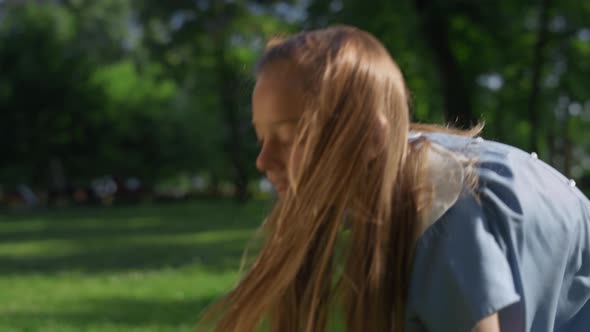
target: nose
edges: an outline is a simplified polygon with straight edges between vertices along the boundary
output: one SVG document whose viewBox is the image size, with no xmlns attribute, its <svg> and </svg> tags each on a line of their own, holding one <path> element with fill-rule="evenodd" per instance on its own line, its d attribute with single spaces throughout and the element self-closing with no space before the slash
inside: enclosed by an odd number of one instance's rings
<svg viewBox="0 0 590 332">
<path fill-rule="evenodd" d="M 279 160 L 276 149 L 274 149 L 271 142 L 264 142 L 257 157 L 256 162 L 256 166 L 259 171 L 263 173 L 274 169 L 278 167 L 280 163 Z"/>
</svg>

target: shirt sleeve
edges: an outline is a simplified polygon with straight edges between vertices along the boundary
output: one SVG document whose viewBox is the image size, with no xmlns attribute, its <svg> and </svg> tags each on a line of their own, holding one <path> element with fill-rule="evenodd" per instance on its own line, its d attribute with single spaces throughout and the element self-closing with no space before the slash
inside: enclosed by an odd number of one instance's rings
<svg viewBox="0 0 590 332">
<path fill-rule="evenodd" d="M 471 193 L 463 193 L 457 203 L 423 234 L 417 244 L 408 299 L 407 331 L 426 331 L 430 332 L 445 331 L 470 332 L 478 321 L 519 301 L 520 297 L 516 290 L 510 265 L 506 256 L 490 228 L 491 217 Z"/>
</svg>

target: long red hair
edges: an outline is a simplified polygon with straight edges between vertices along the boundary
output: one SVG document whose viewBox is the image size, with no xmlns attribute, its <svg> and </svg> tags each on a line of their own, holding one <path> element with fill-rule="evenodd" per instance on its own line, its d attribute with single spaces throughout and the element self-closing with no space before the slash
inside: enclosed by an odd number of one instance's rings
<svg viewBox="0 0 590 332">
<path fill-rule="evenodd" d="M 411 129 L 408 92 L 400 69 L 382 44 L 367 32 L 349 26 L 338 26 L 325 29 L 303 32 L 288 38 L 271 40 L 259 63 L 258 72 L 269 70 L 271 64 L 282 62 L 288 64 L 302 81 L 307 104 L 300 121 L 296 143 L 303 147 L 303 155 L 298 172 L 290 175 L 293 187 L 276 205 L 263 225 L 264 242 L 259 254 L 236 287 L 210 309 L 200 325 L 204 330 L 207 323 L 213 323 L 216 331 L 253 332 L 263 324 L 274 332 L 325 332 L 333 308 L 341 308 L 347 331 L 403 331 L 405 307 L 418 225 L 432 201 L 432 187 L 426 175 L 428 141 L 420 140 L 410 143 L 407 138 Z M 437 130 L 422 125 L 424 130 Z"/>
</svg>

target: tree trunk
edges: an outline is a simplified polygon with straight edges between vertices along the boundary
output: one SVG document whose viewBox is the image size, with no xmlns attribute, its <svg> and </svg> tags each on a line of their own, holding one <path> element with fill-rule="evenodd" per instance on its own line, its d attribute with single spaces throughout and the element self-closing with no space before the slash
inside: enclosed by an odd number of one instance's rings
<svg viewBox="0 0 590 332">
<path fill-rule="evenodd" d="M 237 102 L 237 83 L 238 79 L 233 70 L 225 60 L 225 39 L 219 39 L 216 51 L 217 71 L 219 82 L 221 104 L 224 112 L 226 125 L 229 129 L 229 135 L 227 143 L 227 150 L 233 169 L 233 179 L 236 190 L 236 199 L 240 202 L 244 202 L 249 199 L 248 182 L 248 172 L 243 157 L 242 135 L 239 117 L 239 106 Z"/>
<path fill-rule="evenodd" d="M 555 134 L 551 131 L 548 135 L 547 139 L 548 151 L 549 154 L 547 159 L 546 159 L 549 164 L 554 165 L 555 165 L 556 151 L 556 138 Z"/>
<path fill-rule="evenodd" d="M 239 111 L 240 107 L 238 99 L 238 78 L 235 71 L 226 60 L 226 47 L 228 39 L 227 28 L 234 14 L 235 7 L 230 4 L 215 1 L 212 10 L 212 15 L 206 24 L 215 47 L 216 71 L 218 83 L 220 102 L 224 116 L 225 124 L 229 131 L 226 143 L 226 148 L 232 167 L 232 171 L 233 182 L 236 190 L 235 197 L 239 203 L 247 201 L 249 197 L 247 168 L 243 157 L 244 151 L 242 143 L 243 135 L 241 128 L 239 116 Z"/>
<path fill-rule="evenodd" d="M 473 104 L 471 90 L 464 77 L 457 59 L 451 49 L 449 41 L 448 23 L 445 18 L 445 13 L 437 11 L 432 0 L 414 0 L 414 5 L 421 19 L 422 30 L 425 35 L 428 45 L 434 56 L 440 77 L 443 91 L 445 117 L 446 121 L 459 128 L 469 128 L 476 124 L 477 120 L 473 114 Z"/>
<path fill-rule="evenodd" d="M 564 134 L 563 155 L 564 153 L 563 174 L 567 177 L 572 177 L 573 155 L 573 146 L 572 142 L 570 138 L 570 127 L 571 117 L 568 110 L 566 110 L 566 113 L 564 125 Z"/>
<path fill-rule="evenodd" d="M 540 134 L 539 128 L 540 124 L 538 106 L 538 101 L 540 94 L 540 83 L 542 76 L 542 72 L 544 61 L 544 53 L 546 45 L 548 41 L 549 6 L 551 5 L 551 0 L 542 0 L 539 13 L 537 39 L 534 47 L 533 54 L 531 89 L 529 97 L 528 106 L 529 121 L 531 126 L 530 137 L 530 147 L 531 151 L 538 151 Z"/>
</svg>

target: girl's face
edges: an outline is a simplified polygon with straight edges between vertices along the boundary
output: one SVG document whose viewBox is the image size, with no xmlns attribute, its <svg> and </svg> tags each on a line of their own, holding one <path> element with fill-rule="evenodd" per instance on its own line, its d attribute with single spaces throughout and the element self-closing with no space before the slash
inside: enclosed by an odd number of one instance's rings
<svg viewBox="0 0 590 332">
<path fill-rule="evenodd" d="M 281 198 L 289 187 L 289 179 L 288 175 L 291 168 L 297 167 L 290 164 L 291 155 L 296 166 L 299 154 L 299 149 L 293 147 L 298 121 L 303 111 L 304 103 L 299 82 L 293 75 L 289 75 L 287 70 L 283 70 L 275 65 L 259 74 L 252 96 L 252 120 L 260 146 L 260 151 L 256 160 L 256 167 L 265 174 Z"/>
</svg>

